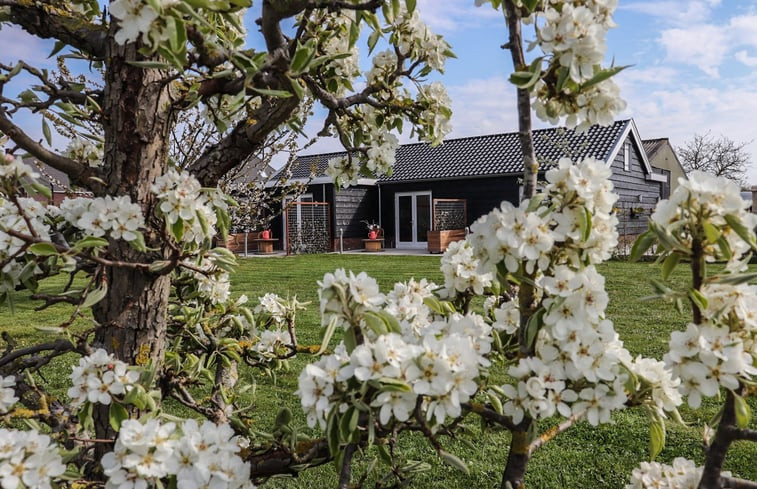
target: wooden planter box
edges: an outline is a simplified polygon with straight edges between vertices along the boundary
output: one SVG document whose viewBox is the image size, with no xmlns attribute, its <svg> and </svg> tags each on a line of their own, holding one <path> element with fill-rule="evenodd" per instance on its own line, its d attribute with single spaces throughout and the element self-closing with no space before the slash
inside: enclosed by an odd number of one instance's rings
<svg viewBox="0 0 757 489">
<path fill-rule="evenodd" d="M 430 253 L 443 253 L 451 242 L 457 241 L 465 239 L 465 229 L 456 229 L 453 230 L 429 231 L 427 235 L 428 249 Z"/>
</svg>

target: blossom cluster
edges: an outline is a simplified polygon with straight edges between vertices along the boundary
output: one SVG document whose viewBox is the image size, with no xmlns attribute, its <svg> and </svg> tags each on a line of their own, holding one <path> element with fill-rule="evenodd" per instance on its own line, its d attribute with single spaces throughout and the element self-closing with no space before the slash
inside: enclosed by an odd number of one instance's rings
<svg viewBox="0 0 757 489">
<path fill-rule="evenodd" d="M 73 137 L 70 141 L 64 153 L 65 156 L 76 161 L 87 164 L 90 167 L 94 168 L 102 166 L 103 162 L 103 148 L 102 143 L 96 144 L 79 137 Z"/>
<path fill-rule="evenodd" d="M 399 284 L 386 296 L 380 294 L 374 280 L 364 274 L 356 275 L 339 270 L 334 274 L 327 274 L 320 283 L 324 321 L 334 318 L 343 326 L 359 328 L 363 341 L 349 352 L 343 343 L 334 352 L 307 366 L 300 375 L 298 393 L 309 424 L 325 426 L 326 418 L 331 410 L 345 408 L 357 385 L 372 383 L 402 388 L 378 388 L 365 403 L 377 409 L 380 422 L 387 425 L 392 419 L 402 422 L 409 420 L 420 398 L 422 411 L 429 422 L 442 423 L 447 416 L 459 416 L 463 406 L 478 390 L 477 380 L 481 368 L 490 365 L 486 355 L 491 351 L 492 329 L 480 315 L 455 313 L 446 318 L 435 317 L 424 303 L 424 299 L 431 297 L 434 284 L 423 281 Z M 396 330 L 375 323 L 381 313 L 389 314 L 398 321 Z"/>
<path fill-rule="evenodd" d="M 517 423 L 527 415 L 535 419 L 560 414 L 564 416 L 585 416 L 591 424 L 608 422 L 612 411 L 624 407 L 630 393 L 626 392 L 627 369 L 637 375 L 653 394 L 650 403 L 661 416 L 681 403 L 676 381 L 659 363 L 651 363 L 643 359 L 632 360 L 605 314 L 608 298 L 602 277 L 593 265 L 608 258 L 617 242 L 616 218 L 612 213 L 612 207 L 617 198 L 608 179 L 610 172 L 601 161 L 590 158 L 575 163 L 564 157 L 554 169 L 548 171 L 543 204 L 535 206 L 529 201 L 517 207 L 507 202 L 472 224 L 472 233 L 466 240 L 449 250 L 442 267 L 448 287 L 465 290 L 476 277 L 495 277 L 499 263 L 511 274 L 531 276 L 539 294 L 543 325 L 536 336 L 535 356 L 522 358 L 507 371 L 517 382 L 500 387 L 504 412 Z M 520 326 L 519 307 L 511 300 L 494 309 L 493 328 L 513 335 Z M 459 266 L 450 267 L 454 257 L 459 257 Z M 478 284 L 475 292 L 480 294 L 484 284 Z M 468 247 L 470 256 L 462 254 Z"/>
<path fill-rule="evenodd" d="M 561 117 L 566 117 L 565 124 L 583 131 L 595 124 L 609 125 L 627 104 L 620 98 L 618 86 L 608 77 L 597 80 L 597 76 L 604 76 L 601 66 L 606 50 L 606 36 L 609 29 L 615 26 L 612 17 L 618 0 L 550 0 L 539 3 L 536 11 L 523 20 L 527 23 L 533 23 L 536 31 L 536 39 L 533 44 L 538 45 L 544 54 L 543 60 L 548 64 L 544 69 L 540 63 L 529 70 L 539 70 L 542 74 L 531 88 L 534 109 L 537 117 L 556 125 Z M 477 0 L 475 4 L 480 5 L 487 2 Z"/>
<path fill-rule="evenodd" d="M 49 240 L 50 228 L 46 220 L 46 207 L 38 201 L 31 198 L 23 197 L 17 198 L 15 203 L 0 194 L 0 263 L 18 255 L 22 250 L 26 242 L 2 230 L 12 230 L 26 236 L 31 236 L 35 233 L 40 239 Z M 11 272 L 18 264 L 14 261 L 9 261 L 3 269 L 4 274 Z"/>
<path fill-rule="evenodd" d="M 746 332 L 742 330 L 730 331 L 728 327 L 715 324 L 698 325 L 690 323 L 685 331 L 672 332 L 669 344 L 670 351 L 663 358 L 681 380 L 680 392 L 687 396 L 688 404 L 695 409 L 700 406 L 702 397 L 713 397 L 719 395 L 721 387 L 733 390 L 738 389 L 741 380 L 752 380 L 757 373 L 754 363 L 757 353 L 753 347 L 757 329 Z M 749 342 L 752 346 L 752 352 L 745 351 L 743 337 L 746 333 L 749 338 Z"/>
<path fill-rule="evenodd" d="M 119 20 L 119 27 L 115 35 L 116 42 L 120 44 L 124 44 L 138 40 L 141 36 L 146 42 L 148 39 L 147 35 L 152 28 L 154 22 L 158 17 L 158 13 L 148 2 L 141 0 L 114 0 L 110 6 L 110 14 L 114 17 Z"/>
<path fill-rule="evenodd" d="M 220 191 L 216 189 L 203 190 L 197 179 L 189 173 L 171 169 L 161 176 L 157 177 L 151 188 L 152 192 L 159 198 L 159 209 L 166 221 L 167 225 L 177 240 L 186 243 L 200 244 L 216 235 L 215 226 L 217 222 L 216 209 L 225 210 L 227 206 Z"/>
<path fill-rule="evenodd" d="M 360 26 L 356 21 L 354 12 L 349 10 L 330 12 L 319 12 L 324 17 L 315 21 L 309 25 L 317 26 L 318 32 L 314 33 L 316 35 L 325 33 L 327 37 L 319 46 L 324 55 L 340 55 L 335 59 L 329 61 L 325 66 L 324 71 L 332 75 L 339 83 L 339 95 L 343 92 L 353 79 L 360 75 L 359 58 L 359 50 L 355 44 L 350 45 L 350 32 L 353 25 Z"/>
<path fill-rule="evenodd" d="M 702 397 L 718 396 L 721 388 L 736 390 L 743 381 L 751 381 L 757 373 L 754 362 L 757 357 L 757 286 L 724 280 L 705 282 L 698 291 L 704 302 L 699 306 L 702 322 L 688 324 L 686 330 L 672 332 L 669 343 L 669 352 L 662 358 L 681 380 L 680 393 L 687 396 L 688 404 L 695 408 L 700 405 Z M 676 242 L 677 249 L 691 249 L 695 239 L 699 241 L 706 261 L 727 260 L 725 271 L 726 275 L 734 275 L 744 270 L 755 243 L 754 228 L 757 224 L 757 216 L 747 211 L 748 204 L 741 199 L 738 186 L 731 181 L 701 172 L 692 172 L 687 180 L 682 179 L 670 199 L 659 202 L 651 218 L 652 224 L 658 227 L 657 233 L 666 233 L 669 241 Z M 664 246 L 666 252 L 677 252 Z"/>
<path fill-rule="evenodd" d="M 15 395 L 14 385 L 15 387 L 15 376 L 10 376 L 6 377 L 0 376 L 0 414 L 8 412 L 13 405 L 19 400 Z"/>
<path fill-rule="evenodd" d="M 123 195 L 117 197 L 109 196 L 93 198 L 79 197 L 66 199 L 60 203 L 58 214 L 67 222 L 89 236 L 101 237 L 106 236 L 116 239 L 122 239 L 129 242 L 139 239 L 139 229 L 144 227 L 145 222 L 140 205 L 132 202 L 129 196 Z"/>
<path fill-rule="evenodd" d="M 660 488 L 683 489 L 697 489 L 703 471 L 703 467 L 697 467 L 695 463 L 682 457 L 676 457 L 671 465 L 657 462 L 641 462 L 640 466 L 634 469 L 629 484 L 625 485 L 625 489 L 649 489 Z M 723 472 L 723 476 L 728 477 L 731 473 Z"/>
<path fill-rule="evenodd" d="M 440 72 L 444 70 L 445 61 L 449 54 L 450 47 L 446 41 L 439 35 L 434 34 L 420 19 L 417 8 L 411 12 L 404 10 L 391 22 L 394 28 L 391 39 L 397 46 L 402 55 L 426 62 L 429 67 Z"/>
<path fill-rule="evenodd" d="M 171 40 L 171 33 L 176 27 L 169 24 L 175 21 L 169 17 L 180 18 L 180 12 L 171 12 L 172 7 L 180 5 L 179 0 L 157 0 L 153 1 L 139 0 L 114 0 L 109 7 L 110 14 L 118 21 L 118 28 L 113 39 L 119 44 L 124 44 L 141 40 L 145 45 L 157 50 L 158 46 L 170 47 L 174 49 L 181 49 L 185 46 L 173 46 Z M 228 22 L 221 25 L 226 31 L 224 36 L 233 43 L 245 34 L 241 18 L 234 22 Z M 217 42 L 220 36 L 208 36 L 205 42 L 213 43 Z M 230 13 L 240 17 L 243 10 Z"/>
<path fill-rule="evenodd" d="M 62 475 L 66 469 L 57 448 L 48 435 L 41 434 L 35 430 L 17 430 L 0 428 L 0 487 L 7 488 L 48 489 L 55 478 Z"/>
<path fill-rule="evenodd" d="M 474 249 L 469 240 L 461 240 L 449 244 L 442 257 L 440 267 L 445 279 L 446 294 L 451 297 L 459 293 L 470 291 L 478 295 L 482 295 L 487 287 L 491 286 L 494 275 L 491 271 L 482 271 L 480 266 L 479 259 L 474 256 Z"/>
<path fill-rule="evenodd" d="M 133 386 L 138 382 L 140 375 L 138 371 L 129 368 L 128 364 L 115 358 L 112 354 L 108 354 L 104 349 L 97 349 L 91 354 L 80 359 L 78 365 L 73 367 L 71 375 L 72 385 L 68 391 L 68 395 L 71 399 L 71 405 L 75 408 L 87 402 L 109 405 L 116 396 L 121 397 L 128 393 Z"/>
<path fill-rule="evenodd" d="M 749 203 L 740 197 L 740 187 L 733 181 L 694 170 L 686 179 L 680 177 L 678 186 L 669 198 L 659 202 L 651 216 L 651 220 L 662 228 L 667 230 L 686 248 L 691 248 L 693 236 L 703 233 L 699 230 L 704 220 L 718 229 L 730 248 L 730 256 L 725 256 L 716 242 L 707 242 L 704 250 L 708 261 L 728 259 L 727 270 L 740 271 L 747 265 L 740 261 L 751 248 L 750 243 L 741 238 L 727 221 L 728 217 L 734 219 L 747 229 L 754 229 L 757 225 L 757 215 L 748 211 Z"/>
<path fill-rule="evenodd" d="M 542 283 L 548 296 L 545 300 L 544 328 L 539 332 L 534 356 L 521 359 L 507 371 L 517 382 L 516 386 L 507 384 L 501 387 L 506 401 L 503 406 L 504 413 L 512 418 L 515 423 L 520 422 L 526 414 L 535 419 L 553 416 L 558 413 L 563 416 L 584 416 L 593 425 L 609 422 L 611 411 L 623 408 L 627 399 L 625 384 L 627 379 L 623 365 L 632 366 L 630 354 L 619 340 L 611 322 L 604 317 L 604 308 L 607 303 L 603 277 L 591 266 L 581 270 L 573 270 L 561 265 L 553 277 L 545 276 Z M 550 294 L 559 289 L 559 295 Z"/>
<path fill-rule="evenodd" d="M 35 179 L 41 176 L 29 166 L 23 162 L 22 158 L 14 156 L 10 154 L 6 154 L 0 161 L 0 179 L 21 180 L 19 179 L 26 178 Z"/>
<path fill-rule="evenodd" d="M 166 478 L 175 478 L 177 487 L 210 487 L 222 489 L 252 489 L 256 487 L 249 481 L 249 466 L 238 454 L 242 446 L 242 441 L 227 424 L 217 425 L 205 420 L 201 425 L 192 419 L 186 420 L 179 426 L 172 422 L 163 423 L 153 418 L 143 423 L 137 420 L 130 419 L 123 422 L 113 450 L 103 457 L 101 464 L 108 479 L 105 485 L 106 489 L 124 489 L 153 487 L 157 481 Z"/>
<path fill-rule="evenodd" d="M 254 310 L 257 325 L 273 326 L 273 329 L 266 329 L 259 333 L 257 342 L 253 344 L 252 349 L 265 358 L 275 359 L 282 350 L 291 347 L 292 339 L 287 328 L 289 319 L 300 304 L 294 298 L 293 303 L 289 303 L 276 294 L 268 293 L 258 299 L 259 303 Z"/>
</svg>

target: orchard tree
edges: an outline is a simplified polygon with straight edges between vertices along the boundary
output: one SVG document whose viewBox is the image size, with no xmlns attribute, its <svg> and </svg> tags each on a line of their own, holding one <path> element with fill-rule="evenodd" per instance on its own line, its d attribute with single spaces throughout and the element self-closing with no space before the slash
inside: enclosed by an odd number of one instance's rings
<svg viewBox="0 0 757 489">
<path fill-rule="evenodd" d="M 172 396 L 217 423 L 229 422 L 230 394 L 222 391 L 235 350 L 218 339 L 231 323 L 241 329 L 243 314 L 233 307 L 225 308 L 212 329 L 216 335 L 192 336 L 206 361 L 197 368 L 216 372 L 210 406 L 203 406 L 192 398 L 182 375 L 193 368 L 179 351 L 166 358 L 167 341 L 182 342 L 173 316 L 191 316 L 183 303 L 170 307 L 171 280 L 193 279 L 195 302 L 225 303 L 228 298 L 228 271 L 234 259 L 222 250 L 209 249 L 214 236 L 228 231 L 230 200 L 214 188 L 222 177 L 262 148 L 269 136 L 285 126 L 301 127 L 303 101 L 314 99 L 328 110 L 322 133 L 334 132 L 354 157 L 341 166 L 353 173 L 385 171 L 398 140 L 389 131 L 407 126 L 422 139 L 437 145 L 448 130 L 449 102 L 440 83 L 424 84 L 425 75 L 443 68 L 450 47 L 418 20 L 413 2 L 351 1 L 313 1 L 263 2 L 257 22 L 262 50 L 248 46 L 243 19 L 250 0 L 174 1 L 113 0 L 104 11 L 96 0 L 40 1 L 1 0 L 0 22 L 14 24 L 34 35 L 55 41 L 55 51 L 66 50 L 66 58 L 91 64 L 93 73 L 103 73 L 98 88 L 51 77 L 49 72 L 24 61 L 0 65 L 0 130 L 8 139 L 10 154 L 27 154 L 68 175 L 72 184 L 92 192 L 94 199 L 70 199 L 57 212 L 15 195 L 22 184 L 32 193 L 45 190 L 32 183 L 34 175 L 9 156 L 2 175 L 7 178 L 4 193 L 3 299 L 21 285 L 33 288 L 46 274 L 86 272 L 86 287 L 40 298 L 51 304 L 68 301 L 78 309 L 92 307 L 93 329 L 82 334 L 68 333 L 69 340 L 35 346 L 6 356 L 0 365 L 4 374 L 14 373 L 19 392 L 36 391 L 21 378 L 24 370 L 69 351 L 96 355 L 83 371 L 102 361 L 138 365 L 158 376 L 162 396 Z M 196 106 L 204 107 L 221 135 L 180 169 L 170 159 L 170 135 L 184 112 Z M 136 401 L 88 403 L 85 409 L 94 440 L 112 439 L 121 419 L 152 400 L 146 393 Z M 18 123 L 23 111 L 37 115 L 48 135 L 50 120 L 60 118 L 82 129 L 63 153 L 31 138 Z M 360 73 L 358 43 L 365 29 L 369 52 L 381 45 L 359 91 L 352 87 Z M 9 87 L 21 75 L 35 80 L 15 98 Z M 36 410 L 46 405 L 46 397 L 41 393 L 20 398 Z M 310 460 L 282 452 L 283 465 L 303 464 Z M 94 457 L 98 459 L 113 446 L 96 442 Z M 203 327 L 184 323 L 182 331 Z M 190 298 L 178 288 L 180 302 Z M 50 423 L 62 418 L 48 413 Z M 89 133 L 94 122 L 99 132 Z M 317 445 L 309 457 L 318 455 Z"/>
<path fill-rule="evenodd" d="M 258 22 L 266 50 L 248 49 L 240 19 L 246 0 L 114 0 L 105 16 L 95 1 L 59 2 L 0 0 L 3 17 L 103 70 L 102 88 L 62 81 L 26 63 L 0 66 L 0 127 L 11 151 L 1 166 L 2 297 L 10 301 L 16 288 L 33 289 L 49 275 L 66 273 L 74 277 L 60 294 L 34 294 L 44 304 L 71 303 L 74 313 L 51 342 L 18 347 L 11 337 L 0 361 L 0 413 L 28 417 L 31 430 L 1 429 L 0 483 L 5 487 L 46 487 L 51 482 L 104 483 L 106 487 L 247 487 L 271 475 L 294 473 L 333 459 L 337 468 L 337 488 L 363 486 L 369 474 L 352 475 L 355 457 L 374 449 L 386 467 L 375 487 L 404 487 L 418 467 L 403 459 L 400 441 L 407 433 L 421 433 L 442 460 L 466 472 L 467 466 L 444 446 L 444 436 L 457 434 L 469 415 L 513 433 L 500 487 L 521 489 L 532 452 L 581 420 L 593 425 L 610 422 L 613 411 L 634 407 L 649 415 L 651 458 L 662 450 L 666 422 L 687 395 L 691 407 L 727 388 L 725 405 L 715 434 L 706 439 L 707 461 L 703 469 L 682 458 L 671 466 L 644 462 L 631 476 L 629 487 L 754 487 L 720 470 L 731 441 L 755 438 L 746 401 L 754 386 L 757 294 L 743 268 L 755 244 L 755 218 L 721 181 L 697 174 L 657 208 L 650 228 L 633 251 L 636 257 L 657 242 L 665 280 L 683 257 L 691 262 L 693 285 L 682 291 L 658 282 L 661 297 L 693 304 L 694 318 L 685 333 L 673 333 L 664 361 L 630 356 L 606 315 L 608 296 L 596 265 L 609 258 L 618 238 L 610 172 L 600 160 L 563 158 L 548 172 L 538 194 L 530 114 L 582 130 L 596 123 L 609 124 L 624 105 L 611 78 L 621 67 L 603 68 L 605 34 L 612 25 L 613 1 L 488 1 L 505 16 L 517 90 L 519 131 L 525 169 L 525 199 L 518 207 L 505 202 L 471 226 L 471 235 L 450 247 L 442 259 L 444 286 L 410 279 L 384 295 L 367 274 L 336 270 L 318 282 L 324 335 L 317 359 L 300 371 L 297 392 L 309 426 L 323 428 L 323 438 L 307 439 L 283 408 L 266 434 L 254 414 L 240 405 L 239 365 L 268 369 L 298 353 L 314 352 L 297 344 L 296 316 L 303 303 L 266 294 L 253 309 L 244 297 L 230 299 L 228 277 L 235 261 L 227 251 L 210 248 L 213 235 L 227 231 L 232 201 L 214 186 L 286 125 L 298 128 L 307 99 L 323 105 L 328 112 L 322 131 L 336 133 L 349 155 L 329 162 L 328 172 L 339 185 L 353 184 L 359 175 L 390 172 L 398 139 L 392 132 L 407 126 L 428 143 L 439 143 L 448 130 L 449 104 L 441 84 L 422 81 L 431 71 L 442 69 L 450 47 L 421 24 L 413 1 L 265 1 Z M 180 167 L 170 157 L 169 132 L 191 107 L 204 107 L 220 135 Z M 92 191 L 93 199 L 70 199 L 57 208 L 20 195 L 45 193 L 19 155 L 25 152 L 68 174 L 74 183 Z M 29 137 L 14 120 L 22 110 L 85 128 L 97 123 L 97 135 L 81 130 L 62 155 Z M 50 396 L 33 373 L 70 351 L 82 356 L 71 372 L 68 405 Z M 357 44 L 363 38 L 371 50 L 381 45 L 360 85 Z M 170 397 L 205 420 L 179 419 L 163 411 L 162 401 Z M 4 91 L 21 74 L 37 79 L 31 89 L 11 98 Z M 538 54 L 526 62 L 523 28 L 533 28 Z M 91 328 L 82 332 L 66 327 L 91 307 Z M 492 382 L 487 370 L 495 365 L 510 375 L 507 384 Z M 721 274 L 707 273 L 707 262 L 726 261 Z M 331 344 L 338 328 L 343 339 Z"/>
<path fill-rule="evenodd" d="M 747 170 L 751 163 L 751 158 L 745 149 L 749 142 L 737 142 L 724 136 L 716 138 L 708 132 L 703 135 L 695 134 L 691 140 L 686 142 L 683 146 L 677 148 L 677 152 L 680 156 L 682 164 L 687 173 L 695 171 L 700 171 L 732 180 L 743 186 L 746 184 L 745 178 Z"/>
</svg>

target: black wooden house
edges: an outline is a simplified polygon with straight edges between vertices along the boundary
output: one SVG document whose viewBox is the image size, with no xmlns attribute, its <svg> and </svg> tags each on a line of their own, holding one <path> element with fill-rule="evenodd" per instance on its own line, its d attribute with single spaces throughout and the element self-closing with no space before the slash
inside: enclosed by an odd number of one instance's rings
<svg viewBox="0 0 757 489">
<path fill-rule="evenodd" d="M 358 185 L 345 189 L 336 188 L 324 174 L 328 161 L 346 153 L 335 153 L 300 156 L 291 170 L 293 180 L 307 182 L 307 189 L 301 200 L 305 205 L 291 205 L 285 217 L 273 224 L 283 236 L 296 227 L 307 228 L 302 215 L 309 202 L 321 202 L 331 250 L 359 248 L 368 232 L 365 221 L 378 223 L 383 230 L 386 246 L 401 248 L 426 248 L 429 231 L 440 225 L 440 208 L 462 215 L 462 225 L 468 225 L 505 200 L 515 203 L 520 200 L 523 167 L 517 132 L 446 140 L 435 149 L 424 143 L 402 145 L 398 148 L 393 174 L 376 179 L 361 179 Z M 594 126 L 582 134 L 563 128 L 534 130 L 534 142 L 541 176 L 564 155 L 576 159 L 591 156 L 601 160 L 611 167 L 615 192 L 621 196 L 617 204 L 620 235 L 633 236 L 646 229 L 646 221 L 669 179 L 665 170 L 653 168 L 650 164 L 634 121 L 628 118 L 607 127 Z"/>
</svg>

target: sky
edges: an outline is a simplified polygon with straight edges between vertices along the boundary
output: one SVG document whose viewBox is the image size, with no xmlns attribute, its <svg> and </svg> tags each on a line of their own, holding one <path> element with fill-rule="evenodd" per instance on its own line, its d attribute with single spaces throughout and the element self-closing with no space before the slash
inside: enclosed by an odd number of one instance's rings
<svg viewBox="0 0 757 489">
<path fill-rule="evenodd" d="M 674 147 L 682 146 L 696 134 L 709 133 L 715 137 L 725 136 L 738 142 L 748 142 L 747 151 L 752 157 L 747 181 L 757 186 L 757 0 L 620 0 L 614 19 L 618 26 L 608 33 L 607 64 L 632 65 L 615 77 L 628 107 L 618 118 L 634 118 L 642 138 L 669 138 Z M 504 16 L 487 6 L 475 7 L 473 0 L 418 0 L 420 15 L 433 31 L 443 35 L 451 45 L 457 57 L 448 61 L 443 75 L 432 77 L 445 83 L 453 103 L 452 132 L 448 138 L 516 131 L 515 92 L 506 79 L 512 70 L 509 54 L 500 47 L 506 40 Z M 0 61 L 7 62 L 22 59 L 29 61 L 45 60 L 46 67 L 54 68 L 54 61 L 45 59 L 52 46 L 51 42 L 36 39 L 15 28 L 4 27 L 0 32 Z M 321 140 L 307 150 L 308 154 L 342 149 L 335 140 Z M 321 128 L 323 113 L 318 111 L 305 128 L 313 136 Z M 254 8 L 248 16 L 251 43 L 256 45 L 254 24 L 255 12 Z M 26 129 L 35 137 L 42 137 L 37 123 Z M 525 38 L 533 38 L 533 31 L 526 27 Z M 547 127 L 537 120 L 536 127 Z M 403 142 L 411 141 L 405 136 Z"/>
</svg>

